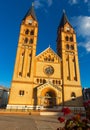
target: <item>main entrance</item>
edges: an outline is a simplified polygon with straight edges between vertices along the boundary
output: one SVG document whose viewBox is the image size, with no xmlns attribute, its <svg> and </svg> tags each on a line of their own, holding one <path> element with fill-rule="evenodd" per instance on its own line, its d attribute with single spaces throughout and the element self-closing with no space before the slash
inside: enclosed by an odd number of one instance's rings
<svg viewBox="0 0 90 130">
<path fill-rule="evenodd" d="M 41 94 L 41 105 L 45 108 L 51 108 L 56 105 L 56 94 L 54 90 L 50 89 L 44 89 Z"/>
</svg>

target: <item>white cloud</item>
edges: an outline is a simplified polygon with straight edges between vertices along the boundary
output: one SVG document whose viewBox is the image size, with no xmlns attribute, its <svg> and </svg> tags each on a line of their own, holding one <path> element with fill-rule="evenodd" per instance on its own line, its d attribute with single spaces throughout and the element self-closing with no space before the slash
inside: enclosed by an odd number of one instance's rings
<svg viewBox="0 0 90 130">
<path fill-rule="evenodd" d="M 34 5 L 36 9 L 40 8 L 45 6 L 45 2 L 48 6 L 49 7 L 52 5 L 53 1 L 54 0 L 34 0 Z"/>
<path fill-rule="evenodd" d="M 68 0 L 69 4 L 73 5 L 74 4 L 79 4 L 80 2 L 89 3 L 90 3 L 90 1 L 88 0 L 81 0 L 83 1 L 77 0 Z"/>
<path fill-rule="evenodd" d="M 68 0 L 68 3 L 71 5 L 79 4 L 78 5 L 82 3 L 85 4 L 86 4 L 88 12 L 89 10 L 90 12 L 90 0 Z"/>
<path fill-rule="evenodd" d="M 42 7 L 43 5 L 39 0 L 35 0 L 34 3 L 34 5 L 36 9 Z"/>
<path fill-rule="evenodd" d="M 85 3 L 88 3 L 88 0 L 84 0 Z"/>
<path fill-rule="evenodd" d="M 86 50 L 86 51 L 90 53 L 90 41 L 85 41 L 87 42 L 80 42 L 78 46 L 84 47 Z"/>
<path fill-rule="evenodd" d="M 76 32 L 79 34 L 76 36 L 82 37 L 84 40 L 84 42 L 80 42 L 79 45 L 80 46 L 84 47 L 88 53 L 89 51 L 90 53 L 90 17 L 88 16 L 79 16 L 77 17 L 73 17 L 71 21 L 72 21 L 74 28 L 75 26 Z"/>
<path fill-rule="evenodd" d="M 72 22 L 77 31 L 78 35 L 80 36 L 87 37 L 85 36 L 90 36 L 90 17 L 88 16 L 77 16 L 79 17 L 74 17 L 72 18 Z"/>
<path fill-rule="evenodd" d="M 88 52 L 90 52 L 90 41 L 89 41 L 85 44 L 84 48 L 85 47 Z"/>
<path fill-rule="evenodd" d="M 47 0 L 48 4 L 48 6 L 51 6 L 53 2 L 52 0 Z"/>
<path fill-rule="evenodd" d="M 77 4 L 78 2 L 78 0 L 69 0 L 69 4 L 74 5 L 72 4 Z"/>
</svg>

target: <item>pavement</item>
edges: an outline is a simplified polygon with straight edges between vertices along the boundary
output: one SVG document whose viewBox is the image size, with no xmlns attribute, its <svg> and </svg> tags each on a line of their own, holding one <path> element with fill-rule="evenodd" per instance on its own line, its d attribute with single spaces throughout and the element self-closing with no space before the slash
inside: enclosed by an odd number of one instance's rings
<svg viewBox="0 0 90 130">
<path fill-rule="evenodd" d="M 61 127 L 65 124 L 60 124 L 58 120 L 57 121 L 58 116 L 51 116 L 47 115 L 49 116 L 32 115 L 22 115 L 18 114 L 20 115 L 16 114 L 17 115 L 13 114 L 15 115 L 11 114 L 0 114 L 0 130 L 57 130 L 58 127 Z"/>
<path fill-rule="evenodd" d="M 0 130 L 57 130 L 57 128 L 65 126 L 64 125 L 64 123 L 60 123 L 57 119 L 59 118 L 57 117 L 63 116 L 63 113 L 59 111 L 56 112 L 52 111 L 20 111 L 6 110 L 0 109 Z M 73 116 L 73 113 L 70 114 L 66 117 L 64 118 L 67 119 Z"/>
</svg>

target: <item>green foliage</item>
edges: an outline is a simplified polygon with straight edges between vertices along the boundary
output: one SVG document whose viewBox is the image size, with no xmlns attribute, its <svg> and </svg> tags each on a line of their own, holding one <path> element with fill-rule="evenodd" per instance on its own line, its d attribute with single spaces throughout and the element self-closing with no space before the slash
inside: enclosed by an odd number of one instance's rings
<svg viewBox="0 0 90 130">
<path fill-rule="evenodd" d="M 63 128 L 59 127 L 61 128 L 57 128 L 57 130 L 90 130 L 90 120 L 88 119 L 82 119 L 80 115 L 81 114 L 78 114 L 74 116 L 66 120 L 65 121 L 65 117 L 59 117 L 58 119 L 60 123 L 64 122 L 65 124 L 65 126 Z M 65 112 L 64 110 L 64 116 L 65 114 L 66 108 L 65 110 L 64 108 Z M 71 112 L 69 110 L 68 114 Z M 70 109 L 66 109 L 68 110 Z"/>
</svg>

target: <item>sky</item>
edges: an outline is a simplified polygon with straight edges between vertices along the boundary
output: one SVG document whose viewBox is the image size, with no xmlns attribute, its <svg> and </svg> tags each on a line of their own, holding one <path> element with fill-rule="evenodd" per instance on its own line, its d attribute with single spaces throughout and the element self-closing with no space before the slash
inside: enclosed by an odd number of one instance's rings
<svg viewBox="0 0 90 130">
<path fill-rule="evenodd" d="M 37 48 L 37 54 L 41 53 L 44 50 L 50 45 L 50 46 L 56 53 L 56 49 L 57 29 L 58 28 L 62 15 L 64 9 L 65 11 L 67 16 L 76 33 L 77 39 L 78 49 L 79 63 L 80 69 L 81 83 L 82 87 L 89 87 L 90 89 L 90 0 L 13 0 L 15 1 L 9 0 L 1 0 L 0 5 L 0 84 L 1 86 L 10 87 L 12 79 L 16 54 L 17 47 L 20 28 L 20 23 L 21 25 L 22 20 L 32 4 L 33 1 L 35 9 L 35 10 L 38 21 L 39 27 L 38 37 Z"/>
</svg>

